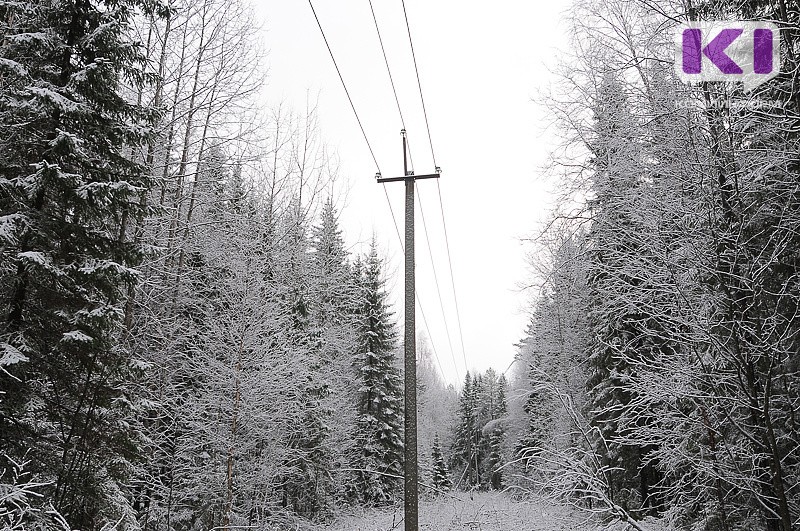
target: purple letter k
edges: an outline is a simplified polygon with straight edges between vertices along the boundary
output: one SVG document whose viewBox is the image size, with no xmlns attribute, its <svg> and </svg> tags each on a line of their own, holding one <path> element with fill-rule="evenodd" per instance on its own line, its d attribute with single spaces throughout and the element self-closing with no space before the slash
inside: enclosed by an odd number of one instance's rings
<svg viewBox="0 0 800 531">
<path fill-rule="evenodd" d="M 743 73 L 742 69 L 725 53 L 725 49 L 743 33 L 743 29 L 723 29 L 703 50 L 703 54 L 707 56 L 716 67 L 724 74 L 739 74 Z"/>
</svg>

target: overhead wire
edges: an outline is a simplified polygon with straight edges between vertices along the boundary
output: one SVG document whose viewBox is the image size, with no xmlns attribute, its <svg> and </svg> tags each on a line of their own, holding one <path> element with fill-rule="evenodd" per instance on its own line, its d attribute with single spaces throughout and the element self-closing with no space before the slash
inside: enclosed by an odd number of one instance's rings
<svg viewBox="0 0 800 531">
<path fill-rule="evenodd" d="M 387 71 L 401 121 L 402 127 L 405 131 L 406 128 L 404 118 L 396 88 L 389 64 L 382 37 L 379 27 L 372 0 L 369 0 L 370 8 L 379 42 Z M 413 167 L 413 158 L 412 160 L 412 169 Z M 409 156 L 410 154 L 410 147 L 409 149 Z"/>
<path fill-rule="evenodd" d="M 435 168 L 438 168 L 435 158 L 427 113 L 423 95 L 419 73 L 413 44 L 407 12 L 405 4 L 405 0 L 402 0 L 402 5 L 410 46 L 414 66 L 416 75 L 417 83 L 419 90 L 425 122 L 429 140 L 430 147 L 433 163 Z"/>
<path fill-rule="evenodd" d="M 309 0 L 309 4 L 321 33 L 324 41 L 343 87 L 362 133 L 371 155 L 380 174 L 380 167 L 371 145 L 369 141 L 362 123 L 358 114 L 343 77 L 336 61 L 333 53 L 311 0 Z"/>
<path fill-rule="evenodd" d="M 430 327 L 428 324 L 427 318 L 418 296 L 415 285 L 414 293 L 425 327 L 428 332 L 431 348 L 439 368 L 439 371 L 443 379 L 445 374 L 433 340 L 430 333 Z M 385 183 L 384 184 L 384 191 L 391 215 L 402 253 L 405 253 L 404 245 L 402 239 L 393 209 L 386 190 Z"/>
<path fill-rule="evenodd" d="M 396 87 L 389 63 L 373 4 L 372 0 L 368 0 L 376 32 L 397 108 L 403 130 L 406 136 L 406 143 L 407 149 L 413 173 L 414 165 L 410 141 Z M 448 343 L 453 360 L 456 377 L 459 378 L 459 370 L 455 358 L 443 303 L 430 241 L 425 220 L 420 194 L 418 192 L 417 197 L 419 204 L 423 222 L 424 231 L 432 267 L 447 337 Z M 387 201 L 389 201 L 388 194 L 383 183 Z M 430 338 L 430 328 L 426 326 Z M 440 370 L 444 378 L 444 373 L 441 369 L 440 363 Z M 420 301 L 420 309 L 422 314 L 422 306 Z M 433 348 L 433 342 L 431 337 L 431 343 Z M 391 202 L 389 205 L 391 211 Z M 397 231 L 396 220 L 395 227 Z M 394 215 L 392 211 L 393 219 Z"/>
<path fill-rule="evenodd" d="M 437 274 L 430 240 L 428 232 L 426 220 L 422 203 L 421 195 L 418 188 L 418 192 L 416 195 L 420 210 L 424 232 L 433 273 L 437 293 L 444 323 L 448 343 L 454 367 L 456 371 L 456 377 L 460 378 L 459 372 L 456 361 L 448 324 L 447 323 L 446 314 Z M 469 368 L 465 366 L 465 372 Z"/>
<path fill-rule="evenodd" d="M 437 189 L 444 232 L 452 288 L 456 312 L 457 322 L 462 351 L 465 367 L 469 367 L 468 366 L 463 337 L 463 330 L 453 272 L 452 259 L 441 191 L 439 180 L 437 178 Z M 412 56 L 423 113 L 427 131 L 433 164 L 437 172 L 439 171 L 435 156 L 430 129 L 428 117 L 421 84 L 420 78 L 408 17 L 405 0 L 401 0 Z"/>
<path fill-rule="evenodd" d="M 357 111 L 333 52 L 312 2 L 313 1 L 309 0 L 309 4 L 332 61 L 363 136 L 377 169 L 379 175 L 381 172 L 380 167 L 367 135 Z M 393 90 L 401 118 L 401 122 L 405 124 L 390 69 L 375 15 L 371 0 L 370 5 L 384 56 L 385 61 L 392 85 Z M 388 193 L 384 183 L 383 188 L 394 226 L 402 251 L 405 252 L 395 214 L 388 196 Z M 438 364 L 440 373 L 444 376 L 444 372 L 432 339 L 430 338 L 431 348 Z M 430 328 L 428 324 L 427 319 L 421 304 L 419 303 L 420 311 L 426 328 L 430 337 Z"/>
<path fill-rule="evenodd" d="M 350 105 L 379 174 L 381 173 L 380 167 L 352 98 L 315 9 L 311 0 L 308 1 L 315 19 Z M 417 78 L 434 166 L 436 165 L 427 113 L 424 103 L 419 75 L 404 0 L 403 9 Z M 405 130 L 405 123 L 396 89 L 389 65 L 373 6 L 371 0 L 369 2 L 380 44 L 403 127 Z M 445 227 L 445 236 L 452 284 L 462 350 L 464 358 L 465 368 L 468 366 L 464 349 L 463 334 L 457 300 L 455 296 L 455 286 L 452 273 L 452 263 L 447 236 L 446 225 Z M 423 321 L 428 332 L 432 350 L 441 374 L 445 375 L 433 340 L 430 336 L 430 328 L 422 304 L 418 302 Z M 397 221 L 384 183 L 384 194 L 387 201 L 395 230 L 403 253 L 405 252 Z M 424 228 L 432 263 L 434 263 L 421 201 L 418 193 L 418 199 L 423 219 Z M 434 265 L 434 275 L 444 318 L 444 309 Z M 452 354 L 454 359 L 451 341 L 445 318 L 445 326 Z M 439 195 L 440 209 L 442 206 L 441 191 L 437 180 L 437 189 L 439 189 Z M 407 145 L 413 169 L 413 159 L 410 153 L 410 144 L 407 138 Z M 458 377 L 458 366 L 453 359 L 456 372 Z M 442 207 L 442 218 L 444 224 L 444 213 Z"/>
<path fill-rule="evenodd" d="M 454 277 L 449 240 L 442 199 L 441 189 L 437 178 L 437 188 L 441 214 L 445 238 L 446 249 L 447 253 L 450 276 L 456 314 L 463 359 L 466 368 L 468 366 L 467 357 L 466 357 L 461 318 Z"/>
</svg>

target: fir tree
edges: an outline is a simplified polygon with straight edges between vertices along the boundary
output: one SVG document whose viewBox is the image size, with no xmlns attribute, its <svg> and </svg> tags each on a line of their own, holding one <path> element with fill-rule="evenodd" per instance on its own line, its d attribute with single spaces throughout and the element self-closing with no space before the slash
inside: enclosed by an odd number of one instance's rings
<svg viewBox="0 0 800 531">
<path fill-rule="evenodd" d="M 432 476 L 433 486 L 440 491 L 449 491 L 452 486 L 452 483 L 449 476 L 449 472 L 446 463 L 441 447 L 438 435 L 436 433 L 432 448 L 432 461 L 433 467 Z"/>
<path fill-rule="evenodd" d="M 342 233 L 338 225 L 337 216 L 332 200 L 328 198 L 323 206 L 320 225 L 314 228 L 312 232 L 315 284 L 316 284 L 318 312 L 320 324 L 324 321 L 341 323 L 347 314 L 353 298 L 353 290 L 348 288 L 352 283 Z"/>
<path fill-rule="evenodd" d="M 26 452 L 37 481 L 47 485 L 45 496 L 74 528 L 92 529 L 127 515 L 129 509 L 123 487 L 136 449 L 136 438 L 129 428 L 125 382 L 129 377 L 130 355 L 118 342 L 124 298 L 135 281 L 139 250 L 128 237 L 132 223 L 144 214 L 138 196 L 151 185 L 142 167 L 126 156 L 144 142 L 153 113 L 123 97 L 123 87 L 145 83 L 144 61 L 139 44 L 130 41 L 130 22 L 137 10 L 155 3 L 133 0 L 63 2 L 3 2 L 0 7 L 0 76 L 3 80 L 0 98 L 0 207 L 0 345 L 2 397 L 0 408 L 0 445 L 9 457 L 19 460 Z"/>
<path fill-rule="evenodd" d="M 629 444 L 624 441 L 625 426 L 621 424 L 622 413 L 637 397 L 625 381 L 636 374 L 636 368 L 631 366 L 630 360 L 642 360 L 670 350 L 662 325 L 642 307 L 630 303 L 632 293 L 643 283 L 638 270 L 630 266 L 642 258 L 645 252 L 633 236 L 642 231 L 636 205 L 641 192 L 638 174 L 642 169 L 632 137 L 636 121 L 630 112 L 623 86 L 613 75 L 606 75 L 600 87 L 594 107 L 595 137 L 592 145 L 595 171 L 593 186 L 595 197 L 589 204 L 593 213 L 593 225 L 588 237 L 592 245 L 593 265 L 588 278 L 590 303 L 593 309 L 589 318 L 594 340 L 590 347 L 588 387 L 589 391 L 588 416 L 597 430 L 596 451 L 602 456 L 603 464 L 610 467 L 608 495 L 623 507 L 633 510 L 654 511 L 655 499 L 650 493 L 661 476 L 647 455 L 654 450 L 654 446 Z"/>
<path fill-rule="evenodd" d="M 363 271 L 360 283 L 362 298 L 361 310 L 359 314 L 358 347 L 355 358 L 358 385 L 356 436 L 361 453 L 358 459 L 360 472 L 351 494 L 364 501 L 371 503 L 384 503 L 393 499 L 399 490 L 403 470 L 402 399 L 402 389 L 399 372 L 395 363 L 396 331 L 388 305 L 382 277 L 382 263 L 378 255 L 374 238 L 369 253 L 363 263 Z"/>
<path fill-rule="evenodd" d="M 501 375 L 497 380 L 492 399 L 492 418 L 483 429 L 488 432 L 486 458 L 485 481 L 491 489 L 500 490 L 503 485 L 501 468 L 504 464 L 503 453 L 505 438 L 505 429 L 504 424 L 507 413 L 506 393 L 507 383 L 505 376 Z"/>
<path fill-rule="evenodd" d="M 527 328 L 525 337 L 518 345 L 519 351 L 518 360 L 526 364 L 526 387 L 527 395 L 522 407 L 527 422 L 519 437 L 514 449 L 516 455 L 524 458 L 529 457 L 545 448 L 549 440 L 554 422 L 552 398 L 536 384 L 540 381 L 539 370 L 544 364 L 541 339 L 545 308 L 549 309 L 547 297 L 543 297 L 536 306 L 536 310 Z"/>
<path fill-rule="evenodd" d="M 359 277 L 352 274 L 342 232 L 339 226 L 336 210 L 331 199 L 327 198 L 323 204 L 319 224 L 312 228 L 312 242 L 309 279 L 313 300 L 311 325 L 318 340 L 318 353 L 321 363 L 320 367 L 329 390 L 322 402 L 327 411 L 335 412 L 335 418 L 331 418 L 332 427 L 328 442 L 336 457 L 330 471 L 334 485 L 348 484 L 349 472 L 339 472 L 340 469 L 350 468 L 352 455 L 357 451 L 353 435 L 356 428 L 357 405 L 354 399 L 352 356 L 356 339 L 361 299 L 357 281 Z"/>
<path fill-rule="evenodd" d="M 284 479 L 283 505 L 299 514 L 309 518 L 328 515 L 332 508 L 333 489 L 329 472 L 333 450 L 330 445 L 331 429 L 330 423 L 333 413 L 328 405 L 328 400 L 331 390 L 330 378 L 326 371 L 331 367 L 323 354 L 323 343 L 321 339 L 321 328 L 316 325 L 315 304 L 312 273 L 313 266 L 309 251 L 310 246 L 299 200 L 295 199 L 287 219 L 283 221 L 287 226 L 284 230 L 288 236 L 282 244 L 283 268 L 280 278 L 283 303 L 281 312 L 289 315 L 290 327 L 288 350 L 303 361 L 303 379 L 299 384 L 299 409 L 294 420 L 287 459 L 283 466 L 288 472 L 288 477 Z"/>
<path fill-rule="evenodd" d="M 475 441 L 477 420 L 476 415 L 474 386 L 475 388 L 475 379 L 467 372 L 459 401 L 458 416 L 458 422 L 455 429 L 451 451 L 450 469 L 458 474 L 457 487 L 463 480 L 467 486 L 477 484 L 477 446 Z"/>
</svg>

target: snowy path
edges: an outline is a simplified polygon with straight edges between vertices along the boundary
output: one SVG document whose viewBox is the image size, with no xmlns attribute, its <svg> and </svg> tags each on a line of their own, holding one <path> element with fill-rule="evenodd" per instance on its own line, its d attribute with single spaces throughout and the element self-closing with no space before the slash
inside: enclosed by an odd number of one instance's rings
<svg viewBox="0 0 800 531">
<path fill-rule="evenodd" d="M 437 531 L 475 530 L 480 531 L 590 531 L 600 529 L 597 525 L 592 525 L 586 521 L 586 517 L 567 508 L 553 505 L 547 501 L 529 502 L 516 501 L 502 494 L 481 492 L 473 495 L 471 500 L 469 493 L 457 493 L 431 501 L 420 501 L 420 530 Z M 366 511 L 361 514 L 343 517 L 324 529 L 328 531 L 386 531 L 403 529 L 402 509 L 393 510 L 387 509 L 382 511 L 376 510 Z"/>
</svg>

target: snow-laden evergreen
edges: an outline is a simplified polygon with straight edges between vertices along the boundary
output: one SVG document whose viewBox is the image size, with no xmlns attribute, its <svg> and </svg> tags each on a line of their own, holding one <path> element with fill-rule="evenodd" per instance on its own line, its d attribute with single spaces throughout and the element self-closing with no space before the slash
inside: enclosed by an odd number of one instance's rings
<svg viewBox="0 0 800 531">
<path fill-rule="evenodd" d="M 449 467 L 456 487 L 467 489 L 477 488 L 484 489 L 501 489 L 503 484 L 501 468 L 505 462 L 505 436 L 508 408 L 506 400 L 506 381 L 503 375 L 498 378 L 497 374 L 492 368 L 483 373 L 472 375 L 467 371 L 460 395 L 457 416 L 454 421 Z"/>
<path fill-rule="evenodd" d="M 130 239 L 129 226 L 147 212 L 138 199 L 152 184 L 145 168 L 129 156 L 143 146 L 150 132 L 155 110 L 125 99 L 123 89 L 147 83 L 144 49 L 131 39 L 133 15 L 159 7 L 157 3 L 126 0 L 109 2 L 3 2 L 0 6 L 0 185 L 0 347 L 2 354 L 0 409 L 0 473 L 13 475 L 17 463 L 24 463 L 40 495 L 29 497 L 29 503 L 40 508 L 26 512 L 27 526 L 61 527 L 58 512 L 74 527 L 92 529 L 114 520 L 133 526 L 135 519 L 124 493 L 141 440 L 130 419 L 132 369 L 130 352 L 118 343 L 126 295 L 141 275 L 136 269 L 142 249 Z"/>
<path fill-rule="evenodd" d="M 354 481 L 350 487 L 350 497 L 373 505 L 394 501 L 402 487 L 404 445 L 403 440 L 403 402 L 402 383 L 396 361 L 397 351 L 397 333 L 392 312 L 388 306 L 382 262 L 378 254 L 377 243 L 374 238 L 368 253 L 354 268 L 358 281 L 360 306 L 357 315 L 358 320 L 356 349 L 353 358 L 353 363 L 356 374 L 357 417 L 354 435 L 356 446 Z"/>
<path fill-rule="evenodd" d="M 797 51 L 799 41 L 795 14 L 781 2 L 701 2 L 690 7 L 688 17 L 698 20 L 769 19 L 783 21 L 782 59 L 786 68 L 773 80 L 748 93 L 735 84 L 685 85 L 673 76 L 673 22 L 688 16 L 681 7 L 630 6 L 626 1 L 577 1 L 573 36 L 584 44 L 551 107 L 559 117 L 568 143 L 561 156 L 563 203 L 539 241 L 538 285 L 530 326 L 521 346 L 515 387 L 527 403 L 514 405 L 511 417 L 530 424 L 515 432 L 517 487 L 536 488 L 642 530 L 656 517 L 668 529 L 791 531 L 800 521 L 796 492 L 800 484 L 796 416 L 798 262 L 796 258 L 798 141 Z"/>
<path fill-rule="evenodd" d="M 452 483 L 444 454 L 437 434 L 434 439 L 431 452 L 432 466 L 432 481 L 433 487 L 437 489 L 437 492 L 446 492 L 451 489 Z"/>
</svg>

